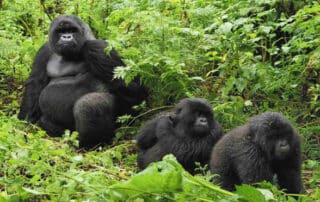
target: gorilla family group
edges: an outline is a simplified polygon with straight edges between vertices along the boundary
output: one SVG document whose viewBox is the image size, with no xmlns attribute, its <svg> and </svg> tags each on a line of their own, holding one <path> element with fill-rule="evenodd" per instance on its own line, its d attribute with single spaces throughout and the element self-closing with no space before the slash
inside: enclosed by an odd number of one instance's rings
<svg viewBox="0 0 320 202">
<path fill-rule="evenodd" d="M 74 15 L 63 15 L 53 20 L 49 32 L 49 40 L 40 49 L 37 54 L 29 77 L 25 84 L 25 89 L 18 117 L 40 125 L 50 136 L 61 136 L 66 128 L 79 133 L 79 147 L 88 149 L 102 143 L 109 143 L 114 136 L 116 118 L 122 114 L 135 114 L 131 107 L 140 103 L 147 98 L 147 90 L 141 85 L 137 79 L 126 85 L 122 79 L 113 79 L 113 72 L 116 66 L 121 68 L 125 65 L 115 50 L 111 50 L 109 54 L 104 53 L 108 44 L 103 40 L 96 39 L 88 25 Z M 234 190 L 236 185 L 243 183 L 251 184 L 265 180 L 273 182 L 276 176 L 278 186 L 290 193 L 301 193 L 303 189 L 301 178 L 301 162 L 300 139 L 292 126 L 282 114 L 274 112 L 266 112 L 253 117 L 244 125 L 234 129 L 224 135 L 220 124 L 215 120 L 211 105 L 203 99 L 197 98 L 187 98 L 181 100 L 172 111 L 161 113 L 146 123 L 137 136 L 137 144 L 140 150 L 138 157 L 138 165 L 142 170 L 151 162 L 159 161 L 167 154 L 172 153 L 188 172 L 196 173 L 195 163 L 199 162 L 201 166 L 208 164 L 211 171 L 216 176 L 213 180 L 227 190 Z"/>
</svg>

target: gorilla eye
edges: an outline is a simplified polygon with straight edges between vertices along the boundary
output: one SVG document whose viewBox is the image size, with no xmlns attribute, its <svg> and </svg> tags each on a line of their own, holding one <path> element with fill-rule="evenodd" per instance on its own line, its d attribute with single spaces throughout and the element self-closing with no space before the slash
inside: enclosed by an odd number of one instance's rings
<svg viewBox="0 0 320 202">
<path fill-rule="evenodd" d="M 200 111 L 196 112 L 198 116 L 209 118 L 210 118 L 210 115 L 209 114 L 204 112 L 198 112 Z"/>
<path fill-rule="evenodd" d="M 200 117 L 207 117 L 205 114 L 201 113 L 197 113 L 197 116 Z"/>
<path fill-rule="evenodd" d="M 75 27 L 73 27 L 65 28 L 62 27 L 56 30 L 58 33 L 74 33 L 78 32 L 78 29 Z"/>
<path fill-rule="evenodd" d="M 74 27 L 70 27 L 72 28 L 63 29 L 63 33 L 74 33 L 78 31 L 78 29 Z"/>
</svg>

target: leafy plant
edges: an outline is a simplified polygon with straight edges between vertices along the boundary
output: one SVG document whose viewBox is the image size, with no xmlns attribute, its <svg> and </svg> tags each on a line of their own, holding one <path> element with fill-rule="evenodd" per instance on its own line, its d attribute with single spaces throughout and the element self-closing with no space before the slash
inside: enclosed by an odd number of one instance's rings
<svg viewBox="0 0 320 202">
<path fill-rule="evenodd" d="M 0 200 L 16 201 L 43 200 L 63 201 L 78 200 L 103 201 L 107 200 L 186 201 L 314 201 L 320 198 L 319 181 L 319 171 L 320 79 L 319 2 L 311 0 L 222 0 L 218 1 L 206 0 L 111 0 L 100 1 L 88 0 L 69 1 L 63 0 L 44 0 L 38 1 L 24 0 L 0 1 L 0 189 Z M 117 130 L 117 136 L 112 144 L 86 153 L 76 150 L 77 134 L 66 131 L 63 138 L 50 138 L 39 128 L 16 119 L 24 81 L 28 75 L 36 52 L 47 39 L 49 22 L 57 16 L 65 13 L 78 15 L 91 26 L 97 38 L 107 39 L 110 48 L 115 48 L 126 63 L 126 68 L 115 70 L 115 76 L 129 82 L 137 76 L 148 89 L 150 96 L 147 102 L 137 107 L 140 111 L 136 117 L 122 116 L 117 122 L 123 126 Z M 288 196 L 267 182 L 253 187 L 248 185 L 239 186 L 235 193 L 226 192 L 210 182 L 210 174 L 191 176 L 170 156 L 139 173 L 136 166 L 136 157 L 137 149 L 132 139 L 144 121 L 160 111 L 167 110 L 182 97 L 206 97 L 212 104 L 216 118 L 223 126 L 226 132 L 233 128 L 246 122 L 251 115 L 266 111 L 282 111 L 296 127 L 303 140 L 304 171 L 303 175 L 307 194 L 298 197 Z"/>
</svg>

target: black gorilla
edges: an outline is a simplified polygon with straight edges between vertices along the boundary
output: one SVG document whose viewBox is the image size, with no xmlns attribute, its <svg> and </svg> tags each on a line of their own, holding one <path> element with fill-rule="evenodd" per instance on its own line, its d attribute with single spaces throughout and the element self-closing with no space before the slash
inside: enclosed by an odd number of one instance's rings
<svg viewBox="0 0 320 202">
<path fill-rule="evenodd" d="M 286 189 L 288 193 L 300 193 L 303 188 L 301 178 L 301 161 L 300 140 L 298 135 L 290 124 L 282 114 L 274 112 L 267 112 L 256 116 L 252 117 L 248 123 L 233 130 L 228 133 L 222 138 L 217 143 L 213 150 L 209 166 L 213 174 L 218 174 L 216 181 L 221 183 L 222 187 L 228 190 L 235 190 L 235 185 L 243 183 L 250 184 L 265 180 L 271 182 L 276 174 L 280 188 Z"/>
<path fill-rule="evenodd" d="M 183 166 L 187 170 L 191 173 L 194 173 L 195 166 L 195 162 L 200 162 L 201 165 L 207 164 L 209 160 L 210 154 L 213 146 L 222 135 L 223 133 L 221 126 L 214 119 L 214 115 L 211 107 L 209 103 L 202 99 L 192 98 L 188 98 L 182 100 L 178 103 L 173 111 L 160 115 L 153 119 L 147 122 L 140 132 L 137 137 L 137 144 L 141 151 L 138 156 L 138 165 L 142 170 L 151 162 L 159 161 L 167 154 L 172 153 Z"/>
<path fill-rule="evenodd" d="M 18 118 L 25 119 L 33 123 L 38 122 L 41 127 L 51 136 L 61 136 L 65 129 L 75 130 L 79 132 L 79 141 L 80 147 L 85 147 L 89 148 L 100 143 L 106 143 L 110 141 L 114 135 L 115 123 L 115 118 L 125 113 L 133 113 L 131 107 L 141 102 L 147 95 L 145 88 L 135 81 L 126 86 L 123 80 L 117 79 L 113 79 L 113 72 L 116 66 L 124 66 L 124 64 L 114 49 L 109 54 L 105 54 L 106 42 L 102 40 L 96 40 L 92 33 L 91 29 L 77 17 L 72 15 L 66 15 L 55 18 L 51 24 L 49 34 L 49 42 L 45 43 L 40 49 L 37 54 L 33 64 L 32 71 L 25 85 L 25 90 Z"/>
</svg>

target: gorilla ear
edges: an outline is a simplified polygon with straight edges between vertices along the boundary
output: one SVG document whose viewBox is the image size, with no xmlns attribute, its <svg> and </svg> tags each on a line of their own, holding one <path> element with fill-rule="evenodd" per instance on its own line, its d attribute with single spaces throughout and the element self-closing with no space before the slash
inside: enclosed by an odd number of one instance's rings
<svg viewBox="0 0 320 202">
<path fill-rule="evenodd" d="M 255 132 L 253 128 L 251 127 L 250 126 L 249 131 L 247 135 L 247 138 L 250 140 L 254 141 L 256 134 L 255 136 Z"/>
<path fill-rule="evenodd" d="M 247 136 L 249 140 L 254 140 L 254 134 L 255 133 L 249 132 Z"/>
<path fill-rule="evenodd" d="M 169 121 L 171 124 L 175 125 L 176 121 L 176 114 L 172 114 L 174 113 L 170 114 L 169 117 L 168 115 Z"/>
</svg>

